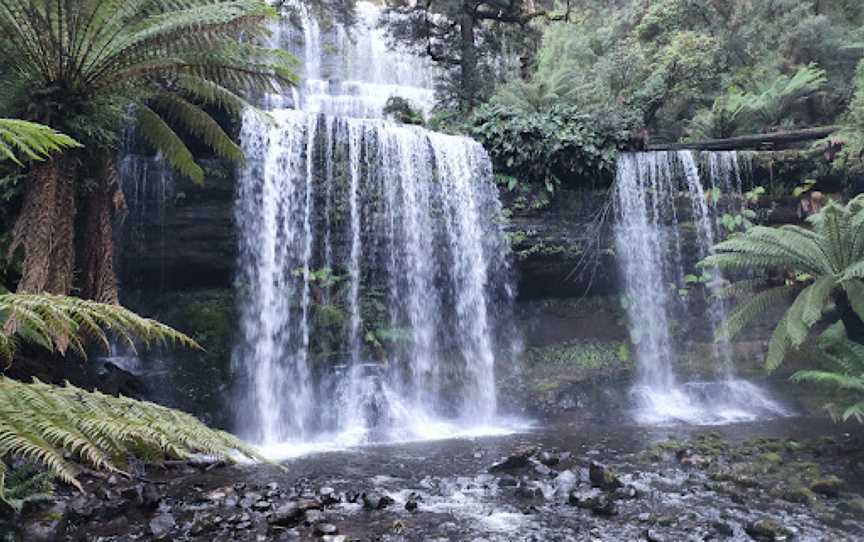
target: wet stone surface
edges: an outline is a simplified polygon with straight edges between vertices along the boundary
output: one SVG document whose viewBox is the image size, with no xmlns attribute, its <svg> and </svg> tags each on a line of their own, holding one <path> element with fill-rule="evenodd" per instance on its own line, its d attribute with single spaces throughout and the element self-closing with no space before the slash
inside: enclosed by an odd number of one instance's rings
<svg viewBox="0 0 864 542">
<path fill-rule="evenodd" d="M 596 427 L 563 423 L 527 434 L 491 438 L 388 445 L 314 455 L 286 462 L 284 472 L 272 466 L 217 467 L 178 465 L 150 472 L 141 480 L 85 478 L 88 495 L 62 494 L 53 501 L 26 508 L 17 525 L 19 540 L 170 540 L 255 541 L 263 540 L 396 541 L 433 540 L 539 541 L 624 540 L 861 540 L 864 536 L 864 439 L 819 420 L 789 419 L 711 429 Z"/>
</svg>

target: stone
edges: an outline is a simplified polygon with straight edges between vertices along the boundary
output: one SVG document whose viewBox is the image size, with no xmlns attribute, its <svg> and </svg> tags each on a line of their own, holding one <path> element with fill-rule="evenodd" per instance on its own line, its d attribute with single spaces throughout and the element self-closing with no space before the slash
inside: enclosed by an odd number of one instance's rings
<svg viewBox="0 0 864 542">
<path fill-rule="evenodd" d="M 529 459 L 536 454 L 537 448 L 533 446 L 524 446 L 514 450 L 509 456 L 488 468 L 489 472 L 496 472 L 512 470 L 516 470 L 528 467 L 530 463 Z"/>
<path fill-rule="evenodd" d="M 772 542 L 781 542 L 789 539 L 792 533 L 787 529 L 772 519 L 761 519 L 747 524 L 745 530 L 750 536 L 759 541 Z"/>
<path fill-rule="evenodd" d="M 323 487 L 319 489 L 319 496 L 321 500 L 324 505 L 330 505 L 337 504 L 342 500 L 336 493 L 334 489 L 330 487 Z"/>
<path fill-rule="evenodd" d="M 608 467 L 601 463 L 592 461 L 589 467 L 589 479 L 592 486 L 595 487 L 608 490 L 613 490 L 623 486 L 620 480 L 614 472 Z"/>
<path fill-rule="evenodd" d="M 258 512 L 264 512 L 270 509 L 272 505 L 269 501 L 265 500 L 258 500 L 252 505 L 252 509 Z"/>
<path fill-rule="evenodd" d="M 529 500 L 542 500 L 544 497 L 544 495 L 541 487 L 536 486 L 532 485 L 523 484 L 518 487 L 515 492 L 515 496 L 522 499 Z"/>
<path fill-rule="evenodd" d="M 644 537 L 646 541 L 651 542 L 666 542 L 667 538 L 662 535 L 659 531 L 653 529 L 649 529 L 644 532 Z"/>
<path fill-rule="evenodd" d="M 833 476 L 826 478 L 815 481 L 811 484 L 810 489 L 814 492 L 830 497 L 838 497 L 843 486 L 844 485 L 842 480 L 835 476 Z"/>
<path fill-rule="evenodd" d="M 335 525 L 328 523 L 318 523 L 315 527 L 315 533 L 321 536 L 330 536 L 338 534 L 338 529 Z"/>
<path fill-rule="evenodd" d="M 404 507 L 406 511 L 413 512 L 417 510 L 418 508 L 418 504 L 416 500 L 410 499 L 405 503 Z"/>
<path fill-rule="evenodd" d="M 304 522 L 307 524 L 312 525 L 317 523 L 324 522 L 326 518 L 323 512 L 319 510 L 312 509 L 305 511 L 304 516 Z"/>
<path fill-rule="evenodd" d="M 154 538 L 158 540 L 165 539 L 174 528 L 176 524 L 174 516 L 169 513 L 161 513 L 149 521 L 149 529 Z"/>
<path fill-rule="evenodd" d="M 367 510 L 382 510 L 395 502 L 390 496 L 382 495 L 372 492 L 368 493 L 363 493 L 361 496 L 363 504 L 363 508 Z"/>
<path fill-rule="evenodd" d="M 561 460 L 559 455 L 548 451 L 542 451 L 538 456 L 538 460 L 544 465 L 548 467 L 553 467 L 559 464 Z"/>
<path fill-rule="evenodd" d="M 70 519 L 77 520 L 86 520 L 94 516 L 97 510 L 97 505 L 98 501 L 92 500 L 83 495 L 79 495 L 69 501 L 67 509 Z"/>
<path fill-rule="evenodd" d="M 21 530 L 21 540 L 29 542 L 51 542 L 64 539 L 63 535 L 67 521 L 67 506 L 63 501 L 58 501 L 51 504 L 51 506 L 45 509 L 41 509 L 37 512 L 33 514 L 28 514 L 28 517 L 22 522 L 23 526 Z"/>
<path fill-rule="evenodd" d="M 293 526 L 297 524 L 304 518 L 306 511 L 311 510 L 319 510 L 322 506 L 321 502 L 316 499 L 300 499 L 300 500 L 289 502 L 278 507 L 270 516 L 268 522 L 273 525 L 284 526 Z"/>
<path fill-rule="evenodd" d="M 570 505 L 585 509 L 591 509 L 602 504 L 601 501 L 603 494 L 599 489 L 582 489 L 571 491 L 568 497 L 568 502 Z"/>
<path fill-rule="evenodd" d="M 719 520 L 712 523 L 712 527 L 717 534 L 723 537 L 732 537 L 734 534 L 734 528 L 726 522 L 720 521 Z"/>
<path fill-rule="evenodd" d="M 498 486 L 502 488 L 509 487 L 514 487 L 518 486 L 519 482 L 515 477 L 511 476 L 504 476 L 498 479 Z"/>
</svg>

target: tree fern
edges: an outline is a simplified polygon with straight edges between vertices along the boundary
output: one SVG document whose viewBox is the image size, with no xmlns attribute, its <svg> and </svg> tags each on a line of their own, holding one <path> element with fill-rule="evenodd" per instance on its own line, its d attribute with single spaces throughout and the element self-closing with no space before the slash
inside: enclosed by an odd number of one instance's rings
<svg viewBox="0 0 864 542">
<path fill-rule="evenodd" d="M 864 196 L 859 196 L 844 206 L 830 201 L 819 213 L 808 218 L 811 227 L 785 226 L 779 228 L 755 227 L 714 247 L 714 253 L 699 264 L 705 267 L 739 271 L 746 270 L 768 275 L 782 271 L 787 278 L 782 282 L 769 285 L 763 280 L 745 279 L 728 287 L 722 296 L 742 299 L 718 331 L 719 336 L 730 338 L 745 328 L 747 324 L 773 306 L 788 300 L 793 302 L 772 332 L 766 358 L 766 368 L 771 371 L 778 367 L 789 349 L 801 347 L 813 327 L 821 320 L 827 308 L 835 305 L 851 339 L 864 342 L 864 283 L 861 279 L 864 275 Z"/>
<path fill-rule="evenodd" d="M 138 457 L 152 464 L 168 459 L 184 459 L 196 454 L 203 454 L 230 461 L 243 457 L 256 460 L 263 459 L 256 451 L 232 435 L 207 427 L 191 415 L 152 403 L 86 391 L 68 384 L 62 388 L 37 381 L 27 384 L 0 377 L 0 498 L 5 499 L 5 460 L 22 459 L 41 466 L 62 481 L 82 490 L 77 478 L 80 471 L 76 461 L 95 469 L 125 474 L 126 462 L 130 457 Z"/>
<path fill-rule="evenodd" d="M 826 368 L 818 370 L 797 371 L 791 378 L 796 381 L 813 383 L 832 387 L 847 395 L 846 404 L 830 403 L 825 406 L 833 418 L 845 421 L 853 417 L 864 424 L 864 346 L 849 340 L 846 336 L 842 326 L 835 324 L 827 329 L 818 340 L 821 363 Z"/>
<path fill-rule="evenodd" d="M 201 348 L 194 340 L 176 330 L 154 320 L 143 318 L 123 307 L 95 302 L 78 298 L 45 294 L 1 294 L 0 300 L 0 357 L 10 363 L 18 341 L 22 340 L 64 354 L 70 349 L 85 357 L 87 344 L 94 342 L 107 349 L 109 345 L 109 335 L 123 341 L 132 349 L 138 342 L 147 347 L 168 342 L 192 348 Z"/>
<path fill-rule="evenodd" d="M 0 118 L 0 161 L 7 159 L 19 165 L 23 165 L 19 157 L 23 157 L 33 160 L 45 160 L 51 153 L 81 146 L 71 137 L 58 132 L 47 126 L 22 120 Z"/>
<path fill-rule="evenodd" d="M 239 121 L 242 111 L 250 105 L 242 97 L 277 91 L 296 82 L 294 59 L 285 52 L 259 46 L 269 32 L 267 22 L 278 15 L 275 9 L 262 0 L 9 0 L 0 3 L 0 62 L 4 67 L 4 88 L 16 90 L 3 100 L 13 112 L 27 112 L 27 116 L 75 138 L 86 147 L 82 154 L 30 176 L 41 174 L 42 183 L 27 183 L 49 194 L 59 193 L 56 186 L 92 176 L 79 164 L 103 162 L 115 154 L 117 144 L 130 124 L 137 123 L 144 142 L 163 154 L 172 167 L 199 184 L 204 172 L 178 132 L 192 134 L 223 157 L 238 161 L 243 153 L 202 105 L 221 107 Z M 23 247 L 25 253 L 40 254 L 74 242 L 75 236 L 56 237 L 54 224 L 74 222 L 75 200 L 56 203 L 33 195 L 34 205 L 23 206 L 13 245 Z M 29 291 L 69 294 L 72 277 L 61 280 L 25 258 L 21 281 Z M 90 253 L 111 253 L 110 234 L 84 238 Z M 85 269 L 85 284 L 111 283 L 114 277 L 90 277 L 95 273 L 111 273 L 109 265 Z M 64 248 L 57 269 L 74 269 L 73 250 Z M 118 190 L 107 179 L 96 177 L 96 191 Z M 110 217 L 110 196 L 101 198 L 103 209 L 89 210 Z M 40 221 L 49 223 L 43 228 L 25 227 Z M 0 128 L 0 140 L 10 144 Z M 115 297 L 101 301 L 117 302 Z"/>
</svg>

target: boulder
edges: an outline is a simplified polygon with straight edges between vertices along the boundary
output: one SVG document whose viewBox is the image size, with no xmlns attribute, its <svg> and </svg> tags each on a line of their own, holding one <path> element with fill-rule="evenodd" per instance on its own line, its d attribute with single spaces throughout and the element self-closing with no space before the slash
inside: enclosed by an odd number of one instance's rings
<svg viewBox="0 0 864 542">
<path fill-rule="evenodd" d="M 843 481 L 835 476 L 821 479 L 812 483 L 810 489 L 814 492 L 830 497 L 838 497 L 843 486 Z"/>
<path fill-rule="evenodd" d="M 622 483 L 613 470 L 603 464 L 592 461 L 589 467 L 589 479 L 592 486 L 598 488 L 609 490 L 614 490 L 624 485 Z"/>
<path fill-rule="evenodd" d="M 759 541 L 772 542 L 778 542 L 788 540 L 792 533 L 787 529 L 772 519 L 761 519 L 747 524 L 745 530 L 750 536 Z"/>
<path fill-rule="evenodd" d="M 149 520 L 149 530 L 154 539 L 159 540 L 165 540 L 176 525 L 176 521 L 173 515 L 169 513 L 162 513 Z"/>
</svg>

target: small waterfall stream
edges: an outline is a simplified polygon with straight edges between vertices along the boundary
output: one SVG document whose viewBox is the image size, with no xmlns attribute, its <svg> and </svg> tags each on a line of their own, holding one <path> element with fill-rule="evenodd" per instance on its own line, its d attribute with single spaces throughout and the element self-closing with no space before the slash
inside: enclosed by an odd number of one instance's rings
<svg viewBox="0 0 864 542">
<path fill-rule="evenodd" d="M 497 332 L 512 298 L 507 258 L 510 249 L 496 220 L 500 209 L 488 156 L 477 142 L 383 121 L 381 111 L 390 95 L 404 97 L 421 110 L 428 110 L 432 97 L 430 67 L 415 56 L 388 50 L 377 24 L 378 7 L 361 2 L 358 23 L 349 30 L 338 25 L 325 26 L 306 14 L 299 30 L 286 20 L 275 34 L 278 44 L 303 58 L 304 85 L 292 96 L 268 96 L 272 120 L 250 113 L 244 119 L 241 137 L 247 161 L 240 174 L 235 216 L 240 230 L 239 290 L 242 296 L 242 342 L 234 354 L 235 369 L 243 376 L 237 428 L 247 437 L 268 447 L 275 456 L 324 441 L 342 445 L 451 436 L 465 429 L 487 431 L 496 423 L 495 359 L 501 343 Z"/>
<path fill-rule="evenodd" d="M 674 335 L 675 328 L 680 330 L 688 308 L 682 292 L 695 263 L 709 254 L 720 233 L 716 220 L 721 212 L 740 213 L 743 208 L 742 177 L 738 156 L 735 152 L 704 153 L 701 158 L 691 151 L 626 153 L 619 156 L 614 194 L 616 213 L 615 239 L 620 270 L 625 284 L 626 303 L 631 335 L 637 351 L 638 377 L 634 392 L 637 402 L 636 419 L 642 423 L 653 424 L 680 422 L 700 424 L 716 424 L 750 420 L 758 417 L 783 414 L 784 410 L 754 384 L 735 378 L 730 345 L 724 341 L 715 342 L 713 357 L 716 364 L 716 381 L 680 383 L 674 367 L 683 345 Z M 728 313 L 725 303 L 714 294 L 723 279 L 716 270 L 705 270 L 702 278 L 708 290 L 704 318 L 710 338 Z M 707 164 L 707 184 L 700 176 L 699 158 Z"/>
</svg>

